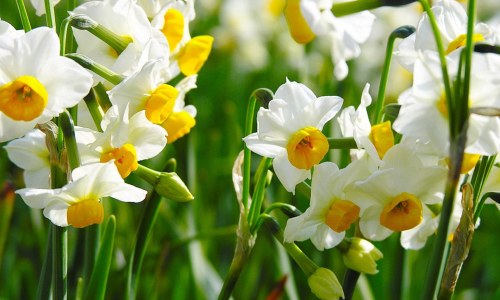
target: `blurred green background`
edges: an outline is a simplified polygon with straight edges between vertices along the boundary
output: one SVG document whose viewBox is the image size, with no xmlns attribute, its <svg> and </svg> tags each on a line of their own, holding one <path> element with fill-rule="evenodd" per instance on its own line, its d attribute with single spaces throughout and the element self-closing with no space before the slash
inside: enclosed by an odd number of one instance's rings
<svg viewBox="0 0 500 300">
<path fill-rule="evenodd" d="M 163 202 L 145 258 L 139 284 L 138 299 L 215 299 L 228 269 L 234 252 L 238 207 L 231 177 L 233 162 L 242 148 L 243 126 L 248 99 L 253 90 L 263 87 L 274 90 L 288 79 L 305 83 L 318 95 L 341 95 L 345 100 L 345 105 L 356 105 L 365 82 L 372 83 L 371 93 L 375 96 L 382 64 L 381 55 L 386 38 L 395 26 L 376 27 L 373 41 L 364 47 L 369 56 L 350 62 L 350 76 L 341 83 L 333 78 L 328 46 L 319 42 L 307 47 L 295 45 L 287 33 L 284 18 L 280 15 L 272 15 L 272 4 L 280 4 L 273 0 L 250 1 L 231 1 L 199 0 L 196 4 L 197 17 L 191 24 L 191 35 L 210 34 L 215 36 L 214 49 L 198 77 L 198 88 L 187 94 L 187 102 L 197 107 L 196 126 L 189 135 L 168 146 L 161 157 L 148 163 L 158 169 L 167 158 L 174 157 L 178 160 L 177 173 L 187 182 L 196 198 L 192 203 Z M 0 299 L 34 299 L 44 254 L 49 222 L 38 211 L 28 208 L 19 197 L 9 203 L 9 194 L 1 193 L 0 202 Z M 264 228 L 260 232 L 254 249 L 233 294 L 234 299 L 265 299 L 286 275 L 289 292 L 281 299 L 314 299 L 307 285 L 307 279 Z M 468 259 L 463 267 L 455 299 L 500 299 L 500 244 L 499 233 L 500 215 L 494 206 L 488 206 L 484 210 Z M 425 279 L 426 268 L 433 241 L 432 236 L 422 251 L 401 251 L 397 235 L 375 245 L 385 254 L 379 265 L 379 274 L 362 277 L 360 287 L 370 286 L 374 299 L 398 299 L 402 288 L 404 299 L 418 299 Z M 114 258 L 107 290 L 107 299 L 123 299 L 127 264 L 144 204 L 129 204 L 109 200 L 104 202 L 106 214 L 116 214 L 117 224 Z M 334 270 L 340 280 L 345 270 L 339 252 L 334 249 L 318 252 L 310 242 L 297 243 L 317 264 Z M 82 235 L 78 230 L 69 229 L 69 298 L 73 299 L 76 280 L 75 271 L 82 256 Z M 16 189 L 23 187 L 22 172 L 8 160 L 4 149 L 0 147 L 0 186 L 9 181 Z M 289 202 L 305 211 L 308 201 L 305 197 L 289 195 L 274 178 L 265 200 Z M 14 0 L 0 0 L 0 17 L 18 29 L 22 28 Z M 45 25 L 45 18 L 35 16 L 30 4 L 26 1 L 33 27 Z M 56 6 L 57 22 L 66 17 L 65 0 Z M 377 22 L 386 22 L 400 11 L 394 9 L 383 12 Z M 396 72 L 391 84 L 398 85 L 405 75 Z M 333 153 L 332 160 L 341 163 L 342 153 Z M 394 86 L 393 101 L 408 79 L 401 86 Z M 132 176 L 131 182 L 147 187 L 141 180 Z M 328 130 L 333 134 L 339 129 L 333 124 Z M 363 299 L 357 290 L 355 298 Z M 259 157 L 254 156 L 254 169 Z M 278 214 L 284 225 L 285 217 Z"/>
</svg>

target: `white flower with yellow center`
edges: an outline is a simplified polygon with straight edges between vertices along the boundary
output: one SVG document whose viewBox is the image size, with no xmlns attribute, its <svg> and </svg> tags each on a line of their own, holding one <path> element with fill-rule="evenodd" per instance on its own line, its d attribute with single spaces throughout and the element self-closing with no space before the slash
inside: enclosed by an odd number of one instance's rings
<svg viewBox="0 0 500 300">
<path fill-rule="evenodd" d="M 359 149 L 364 149 L 364 153 L 358 150 L 354 150 L 358 156 L 358 158 L 366 152 L 376 165 L 381 165 L 381 160 L 385 154 L 394 144 L 394 138 L 391 127 L 390 121 L 371 126 L 366 107 L 367 108 L 371 103 L 372 99 L 369 93 L 370 86 L 367 82 L 363 91 L 360 104 L 356 110 L 351 106 L 344 108 L 337 120 L 339 123 L 342 134 L 345 137 L 353 137 Z"/>
<path fill-rule="evenodd" d="M 336 96 L 326 96 L 317 98 L 311 90 L 302 84 L 288 81 L 279 87 L 275 94 L 274 99 L 269 102 L 269 108 L 260 108 L 257 115 L 257 132 L 244 138 L 245 143 L 250 150 L 260 155 L 273 158 L 273 165 L 275 173 L 288 192 L 294 192 L 297 184 L 310 177 L 312 167 L 320 162 L 329 150 L 329 144 L 327 139 L 321 131 L 324 125 L 336 115 L 342 106 L 343 99 Z"/>
<path fill-rule="evenodd" d="M 152 60 L 144 65 L 141 69 L 128 77 L 108 92 L 110 100 L 113 104 L 119 107 L 120 112 L 123 112 L 128 105 L 129 114 L 133 115 L 140 111 L 145 110 L 146 116 L 152 123 L 159 124 L 163 123 L 173 110 L 179 91 L 174 87 L 166 83 L 173 77 L 169 68 L 167 68 L 164 60 Z"/>
<path fill-rule="evenodd" d="M 35 129 L 26 134 L 24 137 L 17 139 L 11 141 L 4 147 L 10 160 L 20 168 L 24 169 L 23 175 L 26 187 L 35 188 L 50 188 L 50 156 L 49 151 L 46 145 L 45 135 L 42 131 Z"/>
<path fill-rule="evenodd" d="M 346 193 L 347 197 L 360 206 L 365 208 L 360 217 L 360 228 L 364 237 L 373 240 L 383 240 L 395 231 L 404 232 L 418 226 L 423 220 L 424 205 L 440 203 L 447 173 L 446 168 L 438 167 L 425 167 L 414 152 L 404 145 L 396 145 L 389 150 L 384 157 L 384 165 L 366 179 L 352 185 Z"/>
<path fill-rule="evenodd" d="M 464 47 L 466 42 L 466 38 L 468 18 L 463 7 L 459 2 L 452 0 L 441 0 L 432 7 L 436 20 L 446 54 L 450 54 L 456 50 Z M 437 48 L 431 25 L 428 17 L 425 12 L 418 24 L 416 32 L 406 38 L 399 44 L 398 49 L 395 53 L 402 65 L 409 70 L 412 70 L 416 59 L 418 58 L 418 51 L 422 51 L 429 50 L 437 52 Z M 473 41 L 494 44 L 499 38 L 491 28 L 486 23 L 477 23 L 474 29 Z"/>
<path fill-rule="evenodd" d="M 143 110 L 135 114 L 129 119 L 127 109 L 124 114 L 119 114 L 118 108 L 114 106 L 109 109 L 101 123 L 103 133 L 93 131 L 89 129 L 78 127 L 76 129 L 76 137 L 79 144 L 83 163 L 86 164 L 98 162 L 104 162 L 113 161 L 121 176 L 125 178 L 133 171 L 138 168 L 138 161 L 154 157 L 163 150 L 167 142 L 166 132 L 161 126 L 151 123 L 147 119 Z"/>
<path fill-rule="evenodd" d="M 139 69 L 147 62 L 154 59 L 166 59 L 164 62 L 168 63 L 169 49 L 168 44 L 163 35 L 160 31 L 152 27 L 143 9 L 130 0 L 106 0 L 102 1 L 90 1 L 79 6 L 71 13 L 86 15 L 114 33 L 119 36 L 130 42 L 124 50 L 120 53 L 101 40 L 86 31 L 74 29 L 74 35 L 78 45 L 77 52 L 87 56 L 99 63 L 109 68 L 116 73 L 127 76 Z"/>
<path fill-rule="evenodd" d="M 213 37 L 208 35 L 197 36 L 192 38 L 189 29 L 189 22 L 194 19 L 194 12 L 193 1 L 172 1 L 163 7 L 151 22 L 152 26 L 160 30 L 164 35 L 168 42 L 170 51 L 170 57 L 175 77 L 180 72 L 186 76 L 197 74 L 204 64 L 208 57 L 211 51 L 213 42 Z"/>
<path fill-rule="evenodd" d="M 331 10 L 334 0 L 289 0 L 285 9 L 285 15 L 292 36 L 298 43 L 307 43 L 313 40 L 317 36 L 328 39 L 331 44 L 331 54 L 334 65 L 334 75 L 339 80 L 344 79 L 348 73 L 348 67 L 346 61 L 359 56 L 361 52 L 360 44 L 364 43 L 369 37 L 375 16 L 367 11 L 340 17 L 335 17 Z"/>
<path fill-rule="evenodd" d="M 112 163 L 97 163 L 80 167 L 73 170 L 71 176 L 71 182 L 58 189 L 41 189 L 27 188 L 16 191 L 22 198 L 28 206 L 38 209 L 43 209 L 43 214 L 55 225 L 64 227 L 70 225 L 74 227 L 79 228 L 101 223 L 104 217 L 104 208 L 99 198 L 106 197 L 111 197 L 124 202 L 138 202 L 143 201 L 147 193 L 146 191 L 125 183 L 115 167 Z"/>
<path fill-rule="evenodd" d="M 355 161 L 340 171 L 333 162 L 325 162 L 315 167 L 312 180 L 311 199 L 310 207 L 301 215 L 288 220 L 284 233 L 285 242 L 303 241 L 307 239 L 311 240 L 318 250 L 322 250 L 332 248 L 338 245 L 345 237 L 345 231 L 349 228 L 351 224 L 358 220 L 361 210 L 359 206 L 347 198 L 344 191 L 347 186 L 357 180 L 368 177 L 369 173 L 364 163 L 360 161 Z"/>
<path fill-rule="evenodd" d="M 91 74 L 82 67 L 68 58 L 60 56 L 59 40 L 54 30 L 46 27 L 39 27 L 25 34 L 15 37 L 1 36 L 0 41 L 0 142 L 6 141 L 19 137 L 34 128 L 36 124 L 46 122 L 66 109 L 75 105 L 89 92 L 92 82 Z"/>
<path fill-rule="evenodd" d="M 417 138 L 430 142 L 429 145 L 433 146 L 435 152 L 443 157 L 448 155 L 449 143 L 449 131 L 448 127 L 449 117 L 439 61 L 438 57 L 432 51 L 421 54 L 422 58 L 415 61 L 413 87 L 403 93 L 398 100 L 401 107 L 399 114 L 393 126 L 396 131 L 406 136 Z M 470 91 L 469 96 L 469 107 L 473 109 L 479 107 L 485 107 L 500 108 L 500 85 L 495 80 L 498 71 L 491 69 L 488 56 L 473 54 Z M 491 155 L 496 154 L 500 149 L 500 122 L 498 118 L 479 115 L 472 113 L 469 118 L 465 152 L 470 154 Z M 457 61 L 455 55 L 451 55 L 447 60 L 450 72 L 457 72 Z M 456 74 L 450 73 L 451 78 L 455 78 Z"/>
</svg>

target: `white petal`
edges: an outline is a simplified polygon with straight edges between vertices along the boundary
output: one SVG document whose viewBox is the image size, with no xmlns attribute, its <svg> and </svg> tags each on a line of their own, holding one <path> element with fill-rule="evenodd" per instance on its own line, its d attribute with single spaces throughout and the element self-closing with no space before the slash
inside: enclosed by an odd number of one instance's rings
<svg viewBox="0 0 500 300">
<path fill-rule="evenodd" d="M 274 158 L 282 152 L 287 150 L 281 146 L 276 145 L 271 143 L 272 142 L 261 141 L 258 136 L 257 133 L 253 133 L 243 139 L 249 149 L 253 152 L 265 157 Z"/>
<path fill-rule="evenodd" d="M 54 197 L 58 190 L 47 189 L 25 188 L 24 189 L 20 189 L 15 192 L 19 194 L 26 204 L 32 208 L 42 209 L 48 205 L 52 201 L 56 198 Z"/>
<path fill-rule="evenodd" d="M 321 220 L 309 219 L 309 215 L 307 211 L 305 213 L 297 217 L 292 218 L 288 219 L 285 229 L 284 234 L 284 241 L 286 242 L 303 241 L 309 239 L 315 232 L 317 227 L 321 224 Z"/>
<path fill-rule="evenodd" d="M 52 223 L 58 226 L 64 227 L 68 226 L 67 217 L 67 210 L 69 206 L 67 203 L 59 201 L 54 201 L 50 203 L 49 204 L 43 211 L 44 216 L 48 218 Z"/>
<path fill-rule="evenodd" d="M 323 251 L 324 249 L 328 249 L 332 248 L 336 246 L 344 239 L 345 235 L 345 231 L 338 233 L 329 228 L 325 223 L 324 223 L 317 227 L 315 234 L 311 238 L 312 243 L 315 245 L 318 250 Z"/>
<path fill-rule="evenodd" d="M 381 207 L 374 206 L 367 208 L 361 217 L 359 222 L 362 235 L 371 240 L 378 241 L 382 240 L 388 237 L 393 231 L 381 225 L 379 220 L 381 212 Z"/>
<path fill-rule="evenodd" d="M 276 175 L 287 191 L 295 193 L 295 186 L 305 180 L 309 178 L 311 174 L 310 170 L 302 170 L 295 167 L 289 162 L 285 151 L 279 155 L 274 158 L 273 163 L 273 167 Z"/>
</svg>

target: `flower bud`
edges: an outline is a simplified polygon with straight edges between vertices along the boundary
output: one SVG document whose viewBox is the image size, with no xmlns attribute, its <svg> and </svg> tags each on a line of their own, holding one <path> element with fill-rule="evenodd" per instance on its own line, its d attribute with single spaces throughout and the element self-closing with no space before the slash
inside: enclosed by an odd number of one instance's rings
<svg viewBox="0 0 500 300">
<path fill-rule="evenodd" d="M 353 237 L 350 242 L 350 246 L 346 252 L 344 252 L 343 259 L 345 265 L 349 268 L 356 271 L 369 274 L 374 274 L 378 273 L 376 261 L 382 258 L 383 256 L 382 252 L 377 249 L 374 245 L 365 239 Z"/>
<path fill-rule="evenodd" d="M 159 177 L 158 182 L 155 187 L 155 191 L 166 198 L 172 200 L 179 202 L 185 202 L 193 200 L 194 198 L 185 184 L 175 172 L 162 172 Z"/>
<path fill-rule="evenodd" d="M 308 279 L 308 283 L 310 288 L 314 295 L 320 299 L 339 299 L 340 297 L 344 297 L 344 295 L 341 284 L 339 282 L 335 274 L 330 270 L 326 268 L 319 267 Z"/>
</svg>

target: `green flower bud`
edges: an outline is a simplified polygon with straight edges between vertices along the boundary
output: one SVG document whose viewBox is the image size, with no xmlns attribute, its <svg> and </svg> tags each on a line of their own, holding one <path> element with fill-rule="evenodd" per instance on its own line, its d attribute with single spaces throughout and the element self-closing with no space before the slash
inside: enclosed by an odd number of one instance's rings
<svg viewBox="0 0 500 300">
<path fill-rule="evenodd" d="M 376 261 L 382 258 L 383 256 L 382 252 L 377 249 L 373 244 L 366 240 L 361 238 L 353 237 L 350 241 L 350 246 L 346 252 L 344 252 L 343 259 L 345 265 L 349 268 L 356 271 L 369 274 L 374 274 L 378 273 Z"/>
<path fill-rule="evenodd" d="M 330 270 L 326 268 L 319 267 L 308 279 L 308 283 L 310 288 L 314 295 L 320 299 L 328 299 L 330 300 L 335 299 L 339 299 L 340 297 L 344 297 L 344 295 L 341 284 L 339 282 L 335 274 Z"/>
<path fill-rule="evenodd" d="M 155 191 L 166 198 L 172 200 L 179 202 L 185 202 L 193 200 L 194 198 L 185 184 L 175 172 L 168 173 L 163 171 L 160 176 L 157 184 L 155 187 Z"/>
</svg>

